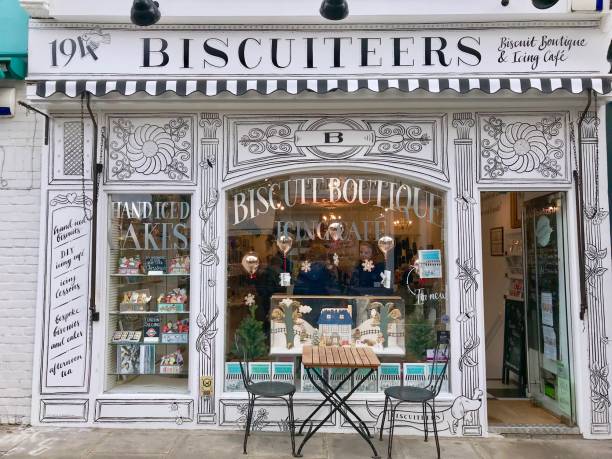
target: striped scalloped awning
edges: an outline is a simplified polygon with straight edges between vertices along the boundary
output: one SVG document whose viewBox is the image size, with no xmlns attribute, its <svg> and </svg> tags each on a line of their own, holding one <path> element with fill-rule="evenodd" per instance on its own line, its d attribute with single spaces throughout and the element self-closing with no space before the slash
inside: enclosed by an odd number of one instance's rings
<svg viewBox="0 0 612 459">
<path fill-rule="evenodd" d="M 193 93 L 199 93 L 210 96 L 227 92 L 236 95 L 242 95 L 252 90 L 262 94 L 269 94 L 280 91 L 295 95 L 302 92 L 325 93 L 334 91 L 353 92 L 366 89 L 375 92 L 381 92 L 391 89 L 407 92 L 421 90 L 432 93 L 438 93 L 444 91 L 454 91 L 458 93 L 466 93 L 476 90 L 491 94 L 504 90 L 519 93 L 535 90 L 546 93 L 562 90 L 576 94 L 592 89 L 600 94 L 609 94 L 612 89 L 612 81 L 610 77 L 596 78 L 458 78 L 392 79 L 289 79 L 215 80 L 211 79 L 193 80 L 51 80 L 35 82 L 35 94 L 40 97 L 49 97 L 57 93 L 73 97 L 79 96 L 86 91 L 98 97 L 113 93 L 129 96 L 138 93 L 145 93 L 156 96 L 168 92 L 173 92 L 180 96 L 187 96 Z"/>
</svg>

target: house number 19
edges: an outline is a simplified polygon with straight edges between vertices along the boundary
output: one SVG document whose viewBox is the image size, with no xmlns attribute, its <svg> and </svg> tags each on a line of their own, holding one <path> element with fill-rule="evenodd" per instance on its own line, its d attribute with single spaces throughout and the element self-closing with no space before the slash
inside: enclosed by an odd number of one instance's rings
<svg viewBox="0 0 612 459">
<path fill-rule="evenodd" d="M 71 38 L 64 39 L 60 41 L 56 40 L 50 42 L 51 48 L 51 59 L 53 68 L 58 66 L 58 52 L 65 62 L 63 64 L 64 67 L 68 65 L 78 52 L 81 58 L 91 55 L 94 60 L 99 59 L 95 53 L 93 48 L 85 42 L 80 35 L 76 40 Z"/>
</svg>

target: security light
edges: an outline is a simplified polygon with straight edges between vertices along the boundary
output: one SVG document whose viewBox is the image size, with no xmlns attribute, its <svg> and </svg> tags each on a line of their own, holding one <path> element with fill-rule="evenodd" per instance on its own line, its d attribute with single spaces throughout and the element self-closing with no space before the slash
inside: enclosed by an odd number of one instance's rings
<svg viewBox="0 0 612 459">
<path fill-rule="evenodd" d="M 557 0 L 532 0 L 533 5 L 537 8 L 540 9 L 546 9 L 550 8 L 555 5 L 559 1 Z"/>
<path fill-rule="evenodd" d="M 131 22 L 136 25 L 141 26 L 149 26 L 155 24 L 160 20 L 161 16 L 159 9 L 159 4 L 157 1 L 147 0 L 134 0 L 131 10 Z"/>
<path fill-rule="evenodd" d="M 323 18 L 330 20 L 341 20 L 347 17 L 349 12 L 348 4 L 346 0 L 324 0 L 321 5 L 320 9 L 320 13 Z"/>
</svg>

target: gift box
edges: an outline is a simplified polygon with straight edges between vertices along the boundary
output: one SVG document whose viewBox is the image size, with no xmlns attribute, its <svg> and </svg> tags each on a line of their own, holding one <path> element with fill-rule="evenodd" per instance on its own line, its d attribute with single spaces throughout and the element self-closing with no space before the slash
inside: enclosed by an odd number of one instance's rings
<svg viewBox="0 0 612 459">
<path fill-rule="evenodd" d="M 138 255 L 134 257 L 124 257 L 120 258 L 118 266 L 118 274 L 140 274 L 141 272 L 142 263 Z"/>
<path fill-rule="evenodd" d="M 181 303 L 158 303 L 158 312 L 186 312 L 185 304 Z"/>
<path fill-rule="evenodd" d="M 188 343 L 188 333 L 161 333 L 161 342 L 165 344 L 184 344 Z"/>
</svg>

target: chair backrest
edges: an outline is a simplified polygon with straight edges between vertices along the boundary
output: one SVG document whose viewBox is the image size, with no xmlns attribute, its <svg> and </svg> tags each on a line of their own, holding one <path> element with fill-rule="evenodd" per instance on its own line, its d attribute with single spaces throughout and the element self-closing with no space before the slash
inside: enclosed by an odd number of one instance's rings
<svg viewBox="0 0 612 459">
<path fill-rule="evenodd" d="M 438 395 L 441 389 L 447 369 L 450 356 L 450 331 L 438 331 L 436 345 L 434 352 L 434 356 L 430 371 L 428 388 L 433 392 L 434 396 Z"/>
<path fill-rule="evenodd" d="M 239 361 L 243 382 L 246 390 L 248 391 L 249 387 L 252 383 L 249 367 L 250 366 L 251 356 L 248 348 L 243 341 L 238 332 L 236 332 L 234 336 L 235 351 L 236 355 L 241 359 Z"/>
</svg>

